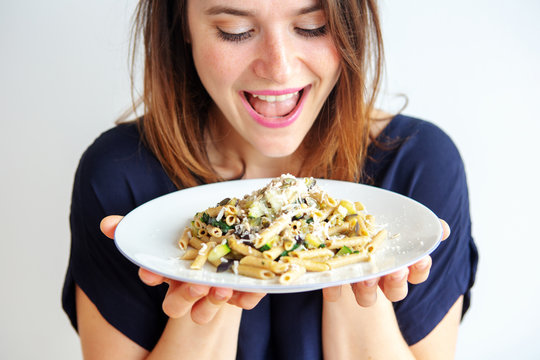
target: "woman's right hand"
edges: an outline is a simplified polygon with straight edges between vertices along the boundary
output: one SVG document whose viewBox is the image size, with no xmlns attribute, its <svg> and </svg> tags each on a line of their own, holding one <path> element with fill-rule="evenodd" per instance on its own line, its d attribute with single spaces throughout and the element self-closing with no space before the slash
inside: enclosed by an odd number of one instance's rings
<svg viewBox="0 0 540 360">
<path fill-rule="evenodd" d="M 189 283 L 172 280 L 151 272 L 143 268 L 139 268 L 139 276 L 144 283 L 150 286 L 155 286 L 164 283 L 168 283 L 169 287 L 162 305 L 164 311 L 170 318 L 178 318 L 183 316 L 190 312 L 193 321 L 201 325 L 210 322 L 224 304 L 228 303 L 247 310 L 251 309 L 256 306 L 265 295 L 264 293 L 250 293 L 235 291 L 228 288 L 214 287 L 198 284 Z M 122 218 L 122 216 L 112 215 L 104 218 L 101 222 L 100 227 L 102 232 L 108 237 L 113 239 L 116 227 Z"/>
</svg>

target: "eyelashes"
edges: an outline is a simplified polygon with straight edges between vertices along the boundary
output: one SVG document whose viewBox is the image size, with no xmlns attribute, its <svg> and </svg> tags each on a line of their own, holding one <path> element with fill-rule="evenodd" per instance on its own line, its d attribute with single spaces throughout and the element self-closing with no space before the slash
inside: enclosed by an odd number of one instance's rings
<svg viewBox="0 0 540 360">
<path fill-rule="evenodd" d="M 239 43 L 249 39 L 253 36 L 253 30 L 248 31 L 240 33 L 229 33 L 217 28 L 217 34 L 220 39 L 226 41 L 230 42 Z M 295 31 L 300 35 L 306 38 L 315 38 L 325 36 L 327 33 L 327 27 L 328 26 L 324 25 L 315 29 L 311 29 L 295 28 Z"/>
<path fill-rule="evenodd" d="M 303 36 L 308 38 L 321 37 L 326 35 L 327 33 L 327 27 L 328 26 L 324 25 L 320 27 L 315 29 L 308 29 L 296 28 L 295 31 L 299 34 Z"/>
<path fill-rule="evenodd" d="M 217 31 L 218 37 L 222 40 L 232 42 L 239 43 L 248 39 L 252 37 L 253 30 L 252 32 L 252 30 L 240 33 L 229 33 L 217 28 L 218 32 Z"/>
</svg>

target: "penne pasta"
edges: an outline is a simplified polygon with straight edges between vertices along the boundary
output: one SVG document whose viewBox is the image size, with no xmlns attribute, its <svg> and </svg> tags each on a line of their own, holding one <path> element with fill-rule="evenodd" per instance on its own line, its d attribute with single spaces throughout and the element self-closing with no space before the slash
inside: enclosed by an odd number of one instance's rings
<svg viewBox="0 0 540 360">
<path fill-rule="evenodd" d="M 231 226 L 235 224 L 236 224 L 237 220 L 237 216 L 231 214 L 226 216 L 225 221 L 227 225 Z"/>
<path fill-rule="evenodd" d="M 284 273 L 280 276 L 279 281 L 280 283 L 285 285 L 289 284 L 293 282 L 303 275 L 306 271 L 306 268 L 298 264 L 292 264 L 289 270 Z"/>
<path fill-rule="evenodd" d="M 258 250 L 245 244 L 240 242 L 235 238 L 232 236 L 226 239 L 231 249 L 241 254 L 246 256 L 251 255 L 259 257 L 262 257 L 262 253 Z"/>
<path fill-rule="evenodd" d="M 208 215 L 215 218 L 220 212 L 222 208 L 222 206 L 218 206 L 216 207 L 210 208 L 205 211 Z"/>
<path fill-rule="evenodd" d="M 350 227 L 351 223 L 349 222 L 344 222 L 344 223 L 340 225 L 334 226 L 328 229 L 328 235 L 330 236 L 342 233 L 344 233 L 350 230 Z"/>
<path fill-rule="evenodd" d="M 284 250 L 289 251 L 293 250 L 293 249 L 297 244 L 296 240 L 295 240 L 291 238 L 287 238 L 283 240 L 283 244 Z"/>
<path fill-rule="evenodd" d="M 213 249 L 216 244 L 214 242 L 211 242 L 207 243 L 203 243 L 201 247 L 201 249 L 199 249 L 197 257 L 196 257 L 191 265 L 191 269 L 200 270 L 206 261 L 208 257 L 208 253 Z"/>
<path fill-rule="evenodd" d="M 206 229 L 209 236 L 219 238 L 222 236 L 222 231 L 219 227 L 211 226 L 213 225 L 208 225 Z"/>
<path fill-rule="evenodd" d="M 306 250 L 297 250 L 290 252 L 291 256 L 300 258 L 305 259 L 315 258 L 326 257 L 330 257 L 334 256 L 334 252 L 329 249 L 325 248 L 318 248 L 320 249 Z"/>
<path fill-rule="evenodd" d="M 225 205 L 225 213 L 228 215 L 232 215 L 234 216 L 238 214 L 238 210 L 237 207 L 229 204 L 230 205 Z"/>
<path fill-rule="evenodd" d="M 262 267 L 270 270 L 276 274 L 280 274 L 287 270 L 288 266 L 286 263 L 282 263 L 271 260 L 264 258 L 252 256 L 246 256 L 241 259 L 239 263 L 243 265 L 255 266 L 256 267 Z"/>
<path fill-rule="evenodd" d="M 192 237 L 190 228 L 185 228 L 181 236 L 178 241 L 178 245 L 180 249 L 185 250 L 186 250 L 189 242 L 189 239 Z"/>
<path fill-rule="evenodd" d="M 197 213 L 178 239 L 178 246 L 186 252 L 180 259 L 192 261 L 191 269 L 200 269 L 208 262 L 222 271 L 229 268 L 236 274 L 266 280 L 278 277 L 277 281 L 284 285 L 290 284 L 302 277 L 307 272 L 322 272 L 371 259 L 371 255 L 388 237 L 388 231 L 377 224 L 373 215 L 367 213 L 362 202 L 334 198 L 317 186 L 313 178 L 298 179 L 291 175 L 283 175 L 272 180 L 265 188 L 257 190 L 241 199 L 227 197 L 216 206 Z"/>
<path fill-rule="evenodd" d="M 330 269 L 330 267 L 327 263 L 318 261 L 316 261 L 309 259 L 303 259 L 296 257 L 292 257 L 286 256 L 281 258 L 281 260 L 285 263 L 292 263 L 300 265 L 304 267 L 307 271 L 318 272 L 326 271 Z"/>
<path fill-rule="evenodd" d="M 265 268 L 246 265 L 241 264 L 237 266 L 237 271 L 239 275 L 242 275 L 255 278 L 262 279 L 270 279 L 275 277 L 275 274 L 270 270 Z"/>
<path fill-rule="evenodd" d="M 259 248 L 265 245 L 273 236 L 277 235 L 287 227 L 290 224 L 291 218 L 295 215 L 290 213 L 285 213 L 275 220 L 271 225 L 260 232 L 259 237 L 255 241 L 255 248 Z"/>
<path fill-rule="evenodd" d="M 282 246 L 276 246 L 268 250 L 263 252 L 262 255 L 263 257 L 268 259 L 273 260 L 280 256 L 285 250 Z"/>
<path fill-rule="evenodd" d="M 205 243 L 205 242 L 201 240 L 202 239 L 195 237 L 193 237 L 189 239 L 188 244 L 192 247 L 198 250 L 202 248 L 202 244 Z"/>
<path fill-rule="evenodd" d="M 197 216 L 193 221 L 193 225 L 196 230 L 198 230 L 202 228 L 205 228 L 206 226 Z"/>
<path fill-rule="evenodd" d="M 388 234 L 386 229 L 382 229 L 374 236 L 373 237 L 371 241 L 367 246 L 367 250 L 370 254 L 371 253 L 383 242 L 387 239 Z"/>
<path fill-rule="evenodd" d="M 198 249 L 192 248 L 188 248 L 190 249 L 187 249 L 181 258 L 183 260 L 193 260 L 197 257 L 198 253 Z"/>
<path fill-rule="evenodd" d="M 326 265 L 327 263 L 331 269 L 333 269 L 347 265 L 349 265 L 355 263 L 369 260 L 369 256 L 365 254 L 361 253 L 357 253 L 359 254 L 350 254 L 341 256 L 337 256 L 330 259 L 326 261 Z"/>
</svg>

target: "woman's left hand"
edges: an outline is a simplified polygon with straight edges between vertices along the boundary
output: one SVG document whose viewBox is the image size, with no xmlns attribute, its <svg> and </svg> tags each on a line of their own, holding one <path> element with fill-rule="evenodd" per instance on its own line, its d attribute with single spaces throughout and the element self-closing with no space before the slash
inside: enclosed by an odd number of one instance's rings
<svg viewBox="0 0 540 360">
<path fill-rule="evenodd" d="M 406 297 L 408 290 L 408 283 L 417 284 L 424 282 L 428 277 L 431 266 L 431 256 L 426 256 L 414 264 L 408 267 L 382 277 L 351 284 L 357 303 L 361 306 L 367 307 L 375 304 L 377 297 L 377 285 L 381 288 L 387 299 L 393 302 L 402 300 Z M 337 301 L 341 294 L 341 286 L 336 286 L 323 289 L 323 295 L 325 300 L 330 301 Z M 447 223 L 442 219 L 443 233 L 442 240 L 446 240 L 450 233 L 450 229 Z"/>
</svg>

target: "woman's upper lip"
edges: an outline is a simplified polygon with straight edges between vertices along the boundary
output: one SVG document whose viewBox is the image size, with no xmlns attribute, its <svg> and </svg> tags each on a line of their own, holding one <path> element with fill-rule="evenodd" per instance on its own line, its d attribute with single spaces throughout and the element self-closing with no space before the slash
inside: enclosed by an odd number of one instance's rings
<svg viewBox="0 0 540 360">
<path fill-rule="evenodd" d="M 280 90 L 266 90 L 248 91 L 244 91 L 250 94 L 257 95 L 273 95 L 275 96 L 289 94 L 297 92 L 302 90 L 306 87 L 301 87 L 297 88 L 291 88 Z"/>
</svg>

